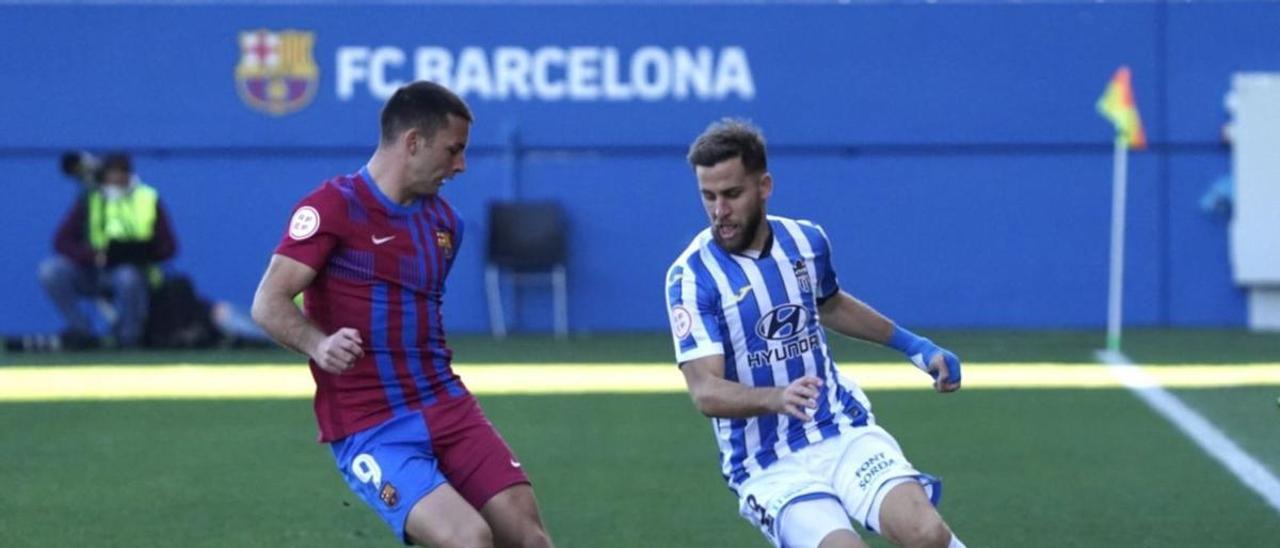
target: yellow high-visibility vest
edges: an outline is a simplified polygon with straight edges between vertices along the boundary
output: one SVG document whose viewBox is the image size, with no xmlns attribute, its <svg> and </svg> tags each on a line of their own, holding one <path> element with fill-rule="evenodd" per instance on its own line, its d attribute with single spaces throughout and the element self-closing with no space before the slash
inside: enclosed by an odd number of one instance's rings
<svg viewBox="0 0 1280 548">
<path fill-rule="evenodd" d="M 137 184 L 126 196 L 115 200 L 105 200 L 101 191 L 95 190 L 88 195 L 88 236 L 91 247 L 98 251 L 105 251 L 111 241 L 128 242 L 148 242 L 154 235 L 156 222 L 158 215 L 158 194 L 154 188 L 144 184 Z"/>
<path fill-rule="evenodd" d="M 88 236 L 91 247 L 96 251 L 105 252 L 112 241 L 123 242 L 145 242 L 153 239 L 158 213 L 158 192 L 149 185 L 138 183 L 127 195 L 115 200 L 106 200 L 99 189 L 90 192 L 87 199 L 88 217 Z M 150 286 L 154 288 L 159 287 L 165 278 L 163 272 L 158 266 L 153 265 L 145 269 Z"/>
</svg>

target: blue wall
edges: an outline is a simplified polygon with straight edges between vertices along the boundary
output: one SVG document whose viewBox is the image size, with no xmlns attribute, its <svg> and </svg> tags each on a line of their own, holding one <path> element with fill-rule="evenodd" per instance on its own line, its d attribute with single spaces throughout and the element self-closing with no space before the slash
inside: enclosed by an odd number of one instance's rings
<svg viewBox="0 0 1280 548">
<path fill-rule="evenodd" d="M 0 240 L 0 332 L 56 330 L 60 323 L 35 281 L 35 264 L 50 251 L 51 235 L 74 191 L 55 171 L 63 148 L 130 149 L 142 178 L 159 188 L 181 238 L 177 268 L 194 273 L 203 293 L 245 305 L 297 198 L 331 175 L 357 170 L 371 152 L 381 100 L 363 80 L 341 97 L 337 52 L 348 47 L 393 48 L 408 58 L 385 72 L 389 79 L 412 79 L 416 47 L 481 48 L 614 47 L 623 66 L 642 47 L 706 49 L 721 63 L 730 47 L 748 59 L 751 90 L 678 98 L 671 87 L 657 100 L 552 99 L 468 96 L 477 117 L 468 172 L 443 192 L 469 220 L 468 237 L 450 282 L 445 320 L 455 332 L 487 329 L 481 275 L 486 201 L 516 196 L 563 201 L 572 225 L 570 321 L 576 331 L 665 329 L 660 282 L 668 264 L 705 222 L 683 154 L 688 142 L 711 120 L 729 114 L 752 117 L 767 130 L 777 190 L 769 212 L 815 220 L 832 234 L 843 286 L 906 324 L 925 326 L 1087 327 L 1105 320 L 1111 132 L 1092 107 L 1115 66 L 1129 64 L 1152 148 L 1131 157 L 1126 320 L 1132 325 L 1241 325 L 1245 319 L 1244 294 L 1229 279 L 1225 223 L 1201 215 L 1195 202 L 1211 180 L 1229 169 L 1226 150 L 1217 145 L 1229 75 L 1236 70 L 1280 70 L 1280 4 L 1270 2 L 976 3 L 945 5 L 888 2 L 857 5 L 370 6 L 0 6 L 0 75 L 0 169 L 4 174 Z M 260 28 L 311 31 L 319 74 L 314 99 L 293 114 L 274 116 L 249 108 L 236 92 L 239 32 Z M 551 324 L 546 295 L 532 290 L 523 301 L 523 324 L 542 330 Z M 549 76 L 562 82 L 572 77 L 561 64 Z"/>
</svg>

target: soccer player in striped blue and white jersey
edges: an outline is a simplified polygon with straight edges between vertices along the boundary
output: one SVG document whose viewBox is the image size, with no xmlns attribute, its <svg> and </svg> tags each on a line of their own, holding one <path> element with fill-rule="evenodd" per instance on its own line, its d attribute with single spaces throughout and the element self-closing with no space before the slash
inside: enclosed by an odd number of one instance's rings
<svg viewBox="0 0 1280 548">
<path fill-rule="evenodd" d="M 740 513 L 778 546 L 867 547 L 851 526 L 851 518 L 899 546 L 964 547 L 935 509 L 942 487 L 936 479 L 915 469 L 890 433 L 875 424 L 868 399 L 853 380 L 839 373 L 828 348 L 824 327 L 841 334 L 893 347 L 933 378 L 937 392 L 953 392 L 961 387 L 960 361 L 954 354 L 899 326 L 841 289 L 832 266 L 830 240 L 821 227 L 806 221 L 766 215 L 766 203 L 773 190 L 762 133 L 746 121 L 727 119 L 712 124 L 693 144 L 688 155 L 711 226 L 699 234 L 670 267 L 666 279 L 666 295 L 676 355 L 696 407 L 711 419 L 719 447 L 723 477 L 738 497 Z"/>
</svg>

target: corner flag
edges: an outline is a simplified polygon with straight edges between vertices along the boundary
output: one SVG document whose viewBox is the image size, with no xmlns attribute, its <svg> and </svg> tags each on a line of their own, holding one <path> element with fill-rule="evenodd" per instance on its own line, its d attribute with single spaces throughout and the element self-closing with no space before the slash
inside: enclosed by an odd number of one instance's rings
<svg viewBox="0 0 1280 548">
<path fill-rule="evenodd" d="M 1103 95 L 1097 100 L 1096 107 L 1099 113 L 1106 118 L 1115 126 L 1117 133 L 1117 138 L 1131 149 L 1143 149 L 1146 145 L 1145 133 L 1141 122 L 1132 90 L 1130 69 L 1126 66 L 1121 66 L 1114 74 Z"/>
<path fill-rule="evenodd" d="M 1123 288 L 1127 167 L 1128 149 L 1145 149 L 1146 139 L 1133 95 L 1130 68 L 1121 65 L 1116 71 L 1103 94 L 1096 103 L 1097 111 L 1114 125 L 1116 132 L 1114 143 L 1113 184 L 1109 282 L 1108 295 L 1107 351 L 1118 353 L 1121 349 L 1122 304 Z"/>
</svg>

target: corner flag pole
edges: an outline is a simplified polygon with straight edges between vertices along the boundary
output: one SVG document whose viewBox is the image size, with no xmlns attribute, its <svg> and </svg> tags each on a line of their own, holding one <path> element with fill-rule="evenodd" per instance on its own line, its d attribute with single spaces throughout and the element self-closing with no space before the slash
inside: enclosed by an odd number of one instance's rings
<svg viewBox="0 0 1280 548">
<path fill-rule="evenodd" d="M 1125 231 L 1128 150 L 1145 148 L 1146 141 L 1133 93 L 1130 70 L 1126 65 L 1117 69 L 1103 94 L 1096 103 L 1097 111 L 1115 126 L 1116 134 L 1114 146 L 1110 264 L 1108 296 L 1107 351 L 1120 352 L 1121 346 Z"/>
<path fill-rule="evenodd" d="M 1128 145 L 1124 137 L 1116 137 L 1114 149 L 1110 257 L 1110 274 L 1108 296 L 1107 350 L 1119 352 L 1121 348 L 1121 334 L 1126 210 L 1127 170 Z"/>
</svg>

